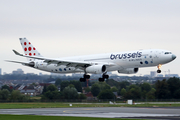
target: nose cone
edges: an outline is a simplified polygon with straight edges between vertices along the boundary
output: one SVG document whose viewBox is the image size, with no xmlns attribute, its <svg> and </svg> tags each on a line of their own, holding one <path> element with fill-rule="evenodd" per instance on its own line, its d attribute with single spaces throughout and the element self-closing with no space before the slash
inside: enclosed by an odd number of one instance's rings
<svg viewBox="0 0 180 120">
<path fill-rule="evenodd" d="M 172 60 L 176 59 L 176 55 L 172 54 Z"/>
</svg>

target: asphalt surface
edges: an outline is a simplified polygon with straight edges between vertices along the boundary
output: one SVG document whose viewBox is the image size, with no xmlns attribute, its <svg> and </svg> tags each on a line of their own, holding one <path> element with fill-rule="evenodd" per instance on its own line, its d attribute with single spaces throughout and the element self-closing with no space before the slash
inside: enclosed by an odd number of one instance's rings
<svg viewBox="0 0 180 120">
<path fill-rule="evenodd" d="M 135 118 L 152 119 L 171 120 L 180 120 L 180 108 L 143 108 L 125 107 L 92 107 L 88 108 L 42 108 L 24 109 L 0 109 L 0 114 L 5 114 L 24 115 L 36 115 L 55 116 L 68 116 L 87 117 L 92 117 L 111 118 Z"/>
</svg>

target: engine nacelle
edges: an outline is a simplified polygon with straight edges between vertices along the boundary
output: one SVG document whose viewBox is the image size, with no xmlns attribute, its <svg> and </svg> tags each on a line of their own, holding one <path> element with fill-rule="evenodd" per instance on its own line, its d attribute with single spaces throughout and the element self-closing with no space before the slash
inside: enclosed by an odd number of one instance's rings
<svg viewBox="0 0 180 120">
<path fill-rule="evenodd" d="M 138 72 L 139 68 L 125 68 L 127 69 L 118 70 L 118 73 L 130 74 L 134 74 Z"/>
<path fill-rule="evenodd" d="M 99 74 L 106 72 L 106 66 L 104 65 L 92 65 L 94 66 L 90 66 L 86 68 L 86 72 L 88 73 Z"/>
</svg>

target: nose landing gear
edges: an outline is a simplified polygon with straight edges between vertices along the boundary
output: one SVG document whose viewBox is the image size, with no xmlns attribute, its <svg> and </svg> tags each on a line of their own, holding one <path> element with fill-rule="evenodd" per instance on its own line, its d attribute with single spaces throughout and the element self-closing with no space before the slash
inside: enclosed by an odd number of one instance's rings
<svg viewBox="0 0 180 120">
<path fill-rule="evenodd" d="M 162 65 L 160 64 L 156 67 L 158 67 L 157 73 L 161 73 L 161 70 L 160 69 Z"/>
</svg>

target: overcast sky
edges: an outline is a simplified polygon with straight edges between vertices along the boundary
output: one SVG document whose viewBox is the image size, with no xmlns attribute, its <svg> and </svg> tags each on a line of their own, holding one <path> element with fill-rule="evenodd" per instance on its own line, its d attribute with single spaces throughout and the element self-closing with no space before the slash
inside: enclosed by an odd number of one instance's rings
<svg viewBox="0 0 180 120">
<path fill-rule="evenodd" d="M 4 60 L 13 60 L 24 61 L 27 59 L 14 55 L 11 49 L 14 49 L 22 53 L 23 53 L 19 40 L 20 37 L 26 37 L 37 49 L 43 56 L 50 57 L 62 57 L 83 55 L 104 53 L 119 52 L 123 51 L 154 48 L 161 49 L 166 49 L 172 51 L 177 57 L 174 61 L 162 66 L 162 73 L 170 69 L 171 73 L 180 74 L 179 66 L 180 62 L 179 58 L 180 54 L 180 0 L 28 0 L 0 0 L 0 68 L 2 68 L 2 72 L 10 73 L 17 68 L 22 68 L 27 73 L 40 73 L 38 72 L 47 73 L 17 64 L 4 62 Z M 152 67 L 148 68 L 142 68 L 137 75 L 144 74 L 148 74 L 152 71 L 156 71 L 158 67 Z"/>
</svg>

